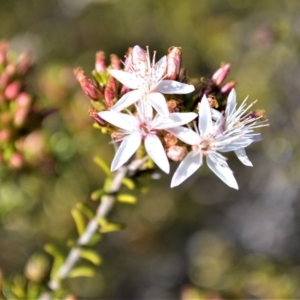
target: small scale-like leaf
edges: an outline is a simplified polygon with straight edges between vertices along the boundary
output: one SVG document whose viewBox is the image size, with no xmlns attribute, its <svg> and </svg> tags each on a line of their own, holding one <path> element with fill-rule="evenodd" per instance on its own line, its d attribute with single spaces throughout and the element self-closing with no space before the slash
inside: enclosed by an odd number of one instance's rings
<svg viewBox="0 0 300 300">
<path fill-rule="evenodd" d="M 68 273 L 68 277 L 70 278 L 79 277 L 92 277 L 94 276 L 96 272 L 95 271 L 92 267 L 86 266 L 79 266 L 75 268 L 74 268 Z"/>
<path fill-rule="evenodd" d="M 104 191 L 108 192 L 109 191 L 110 191 L 112 180 L 112 178 L 111 177 L 107 177 L 104 183 L 104 189 L 103 187 Z"/>
<path fill-rule="evenodd" d="M 85 215 L 88 219 L 92 219 L 94 216 L 94 212 L 87 204 L 80 202 L 79 201 L 76 205 L 76 208 Z"/>
<path fill-rule="evenodd" d="M 116 197 L 117 201 L 124 203 L 133 204 L 135 204 L 137 202 L 137 198 L 133 195 L 129 194 L 120 194 Z"/>
<path fill-rule="evenodd" d="M 84 217 L 83 219 L 82 213 L 75 208 L 71 210 L 71 213 L 75 222 L 77 230 L 79 235 L 82 235 L 85 230 L 86 225 L 85 222 Z"/>
<path fill-rule="evenodd" d="M 89 246 L 93 246 L 99 242 L 101 240 L 102 236 L 101 234 L 97 233 L 96 234 L 95 233 L 86 245 Z"/>
<path fill-rule="evenodd" d="M 64 256 L 54 245 L 50 244 L 46 244 L 44 247 L 44 250 L 55 258 L 54 259 L 52 266 L 50 277 L 53 280 L 57 279 L 57 273 L 59 269 L 64 262 L 65 258 Z"/>
<path fill-rule="evenodd" d="M 105 194 L 105 191 L 103 189 L 99 189 L 95 191 L 93 193 L 92 191 L 91 198 L 91 199 L 95 201 L 96 200 L 100 200 L 103 194 Z"/>
<path fill-rule="evenodd" d="M 122 179 L 122 184 L 126 186 L 128 189 L 133 190 L 135 187 L 135 182 L 131 179 L 127 177 L 126 177 Z"/>
<path fill-rule="evenodd" d="M 80 256 L 85 259 L 91 262 L 96 265 L 100 265 L 102 263 L 102 259 L 100 255 L 95 251 L 90 249 L 82 249 L 80 253 Z"/>
<path fill-rule="evenodd" d="M 100 226 L 99 231 L 101 233 L 105 233 L 122 230 L 123 229 L 125 228 L 125 225 L 121 223 L 113 222 L 109 222 L 104 218 L 98 218 L 97 220 Z"/>
<path fill-rule="evenodd" d="M 103 159 L 99 157 L 95 157 L 93 161 L 101 168 L 108 177 L 111 177 L 112 175 L 112 174 L 108 165 Z"/>
</svg>

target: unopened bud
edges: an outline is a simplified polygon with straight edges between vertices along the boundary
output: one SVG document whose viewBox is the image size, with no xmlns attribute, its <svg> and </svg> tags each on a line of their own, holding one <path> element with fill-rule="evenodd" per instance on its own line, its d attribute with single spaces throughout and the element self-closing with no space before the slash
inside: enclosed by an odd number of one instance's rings
<svg viewBox="0 0 300 300">
<path fill-rule="evenodd" d="M 17 63 L 16 68 L 16 69 L 18 73 L 23 75 L 27 73 L 32 66 L 32 62 L 30 54 L 28 52 L 24 52 L 19 55 Z"/>
<path fill-rule="evenodd" d="M 186 147 L 182 146 L 174 145 L 175 146 L 171 146 L 167 151 L 167 155 L 171 160 L 176 161 L 182 161 L 185 156 L 186 156 L 187 152 L 187 151 Z"/>
<path fill-rule="evenodd" d="M 111 75 L 108 79 L 107 84 L 104 91 L 105 102 L 106 102 L 108 108 L 110 108 L 114 105 L 113 100 L 116 99 L 118 90 L 118 83 L 116 79 L 112 76 Z"/>
<path fill-rule="evenodd" d="M 219 106 L 218 102 L 215 96 L 211 95 L 210 94 L 207 98 L 209 103 L 209 106 L 212 108 L 218 108 Z"/>
<path fill-rule="evenodd" d="M 15 152 L 11 157 L 9 161 L 9 164 L 12 168 L 17 169 L 21 168 L 23 166 L 24 162 L 23 155 L 21 153 Z"/>
<path fill-rule="evenodd" d="M 21 83 L 19 81 L 15 81 L 11 83 L 6 87 L 5 92 L 4 94 L 7 99 L 10 100 L 16 99 L 20 91 L 21 87 Z"/>
<path fill-rule="evenodd" d="M 124 134 L 123 134 L 119 132 L 113 132 L 111 135 L 113 141 L 120 141 L 124 138 Z"/>
<path fill-rule="evenodd" d="M 181 111 L 181 109 L 183 101 L 181 100 L 171 100 L 167 101 L 167 103 L 168 109 L 170 113 L 179 112 Z"/>
<path fill-rule="evenodd" d="M 169 133 L 167 133 L 164 137 L 164 142 L 165 140 L 166 147 L 170 147 L 176 145 L 178 141 L 178 140 L 173 134 Z"/>
<path fill-rule="evenodd" d="M 74 70 L 74 74 L 76 77 L 76 78 L 81 86 L 82 90 L 93 100 L 96 101 L 98 100 L 103 96 L 100 90 L 96 85 L 85 73 L 81 68 L 77 68 L 75 69 Z"/>
<path fill-rule="evenodd" d="M 75 295 L 71 294 L 69 295 L 65 298 L 63 299 L 66 300 L 77 300 L 77 297 Z"/>
<path fill-rule="evenodd" d="M 14 74 L 15 76 L 16 70 L 16 64 L 13 62 L 10 63 L 6 66 L 5 71 L 8 75 L 12 77 Z"/>
<path fill-rule="evenodd" d="M 0 143 L 7 142 L 11 137 L 11 131 L 10 133 L 9 129 L 4 129 L 0 130 Z"/>
<path fill-rule="evenodd" d="M 110 55 L 110 60 L 112 68 L 118 70 L 122 69 L 121 68 L 121 63 L 120 59 L 117 55 L 113 54 Z"/>
<path fill-rule="evenodd" d="M 39 254 L 34 254 L 29 260 L 26 265 L 25 268 L 24 272 L 27 279 L 34 282 L 38 283 L 42 281 L 45 277 L 47 274 L 49 267 L 49 262 L 45 255 Z"/>
<path fill-rule="evenodd" d="M 181 64 L 181 60 L 182 48 L 180 47 L 171 47 L 168 49 L 167 62 L 167 71 L 165 79 L 176 80 L 178 77 L 180 70 Z"/>
<path fill-rule="evenodd" d="M 96 53 L 95 66 L 96 71 L 99 73 L 106 72 L 107 67 L 105 61 L 105 53 L 102 51 L 100 51 Z"/>
<path fill-rule="evenodd" d="M 89 108 L 89 109 L 88 113 L 91 118 L 97 123 L 101 126 L 105 126 L 107 125 L 106 121 L 102 119 L 99 115 L 97 110 L 94 108 Z"/>
<path fill-rule="evenodd" d="M 222 83 L 227 76 L 230 70 L 230 64 L 226 64 L 220 68 L 213 74 L 212 79 L 218 87 L 221 83 Z"/>
<path fill-rule="evenodd" d="M 236 82 L 235 81 L 231 81 L 227 83 L 220 89 L 222 90 L 220 90 L 222 94 L 227 94 L 225 95 L 229 94 L 232 89 L 235 88 L 236 84 Z"/>
<path fill-rule="evenodd" d="M 30 95 L 25 92 L 24 92 L 20 94 L 19 94 L 16 99 L 16 104 L 17 102 L 18 107 L 27 108 L 29 108 L 31 104 L 32 99 Z"/>
<path fill-rule="evenodd" d="M 17 109 L 14 115 L 14 125 L 17 127 L 21 127 L 25 124 L 26 118 L 27 120 L 28 110 L 25 108 L 20 108 L 18 109 Z"/>
<path fill-rule="evenodd" d="M 1 65 L 5 65 L 7 63 L 7 59 L 8 43 L 6 41 L 2 41 L 1 43 L 0 41 L 0 63 Z"/>
</svg>

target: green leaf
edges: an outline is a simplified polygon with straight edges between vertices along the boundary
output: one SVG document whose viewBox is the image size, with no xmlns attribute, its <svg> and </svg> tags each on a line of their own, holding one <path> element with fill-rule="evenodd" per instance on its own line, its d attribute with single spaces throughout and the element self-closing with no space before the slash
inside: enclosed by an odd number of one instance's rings
<svg viewBox="0 0 300 300">
<path fill-rule="evenodd" d="M 83 258 L 91 262 L 96 265 L 100 265 L 102 263 L 102 259 L 100 255 L 95 251 L 90 249 L 83 249 L 82 251 L 81 249 L 80 256 Z"/>
<path fill-rule="evenodd" d="M 125 228 L 125 225 L 121 223 L 115 222 L 109 222 L 104 218 L 98 218 L 97 220 L 100 226 L 99 231 L 101 233 L 105 233 L 117 231 L 121 230 Z"/>
<path fill-rule="evenodd" d="M 80 211 L 79 211 L 75 208 L 71 210 L 71 213 L 75 222 L 77 230 L 79 235 L 82 235 L 84 233 L 85 229 L 86 226 L 85 221 Z"/>
<path fill-rule="evenodd" d="M 109 178 L 110 176 L 111 178 L 112 174 L 109 167 L 105 161 L 99 157 L 95 157 L 93 160 L 104 172 Z"/>
<path fill-rule="evenodd" d="M 106 192 L 102 189 L 99 189 L 95 191 L 93 193 L 92 191 L 91 198 L 91 199 L 95 201 L 96 200 L 100 200 L 101 198 L 105 193 Z"/>
<path fill-rule="evenodd" d="M 120 194 L 116 197 L 117 201 L 124 203 L 133 204 L 135 204 L 137 202 L 137 198 L 133 195 L 129 194 Z"/>
<path fill-rule="evenodd" d="M 83 213 L 88 219 L 92 219 L 94 216 L 94 212 L 87 204 L 80 202 L 79 201 L 76 205 L 77 210 Z"/>
<path fill-rule="evenodd" d="M 70 278 L 79 277 L 93 277 L 96 273 L 94 269 L 90 267 L 86 266 L 79 266 L 75 268 L 74 268 L 68 273 L 68 277 Z"/>
<path fill-rule="evenodd" d="M 131 179 L 127 177 L 126 177 L 122 179 L 122 184 L 126 186 L 128 189 L 133 190 L 135 187 L 135 182 Z"/>
</svg>

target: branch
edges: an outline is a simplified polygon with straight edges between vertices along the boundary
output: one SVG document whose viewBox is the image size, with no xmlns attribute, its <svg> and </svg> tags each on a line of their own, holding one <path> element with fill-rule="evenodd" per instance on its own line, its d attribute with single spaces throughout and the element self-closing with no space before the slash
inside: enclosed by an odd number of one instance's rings
<svg viewBox="0 0 300 300">
<path fill-rule="evenodd" d="M 58 271 L 58 276 L 50 281 L 49 281 L 48 285 L 51 290 L 56 290 L 60 288 L 60 284 L 61 280 L 65 279 L 70 271 L 78 261 L 80 257 L 81 248 L 77 246 L 83 246 L 88 244 L 91 239 L 97 231 L 99 227 L 98 219 L 106 217 L 113 207 L 117 193 L 120 189 L 122 184 L 122 180 L 127 176 L 133 176 L 140 167 L 149 157 L 145 157 L 142 159 L 134 160 L 128 165 L 122 167 L 117 170 L 111 184 L 110 188 L 107 192 L 107 195 L 103 197 L 98 207 L 94 218 L 89 221 L 84 232 L 78 239 L 74 247 L 71 248 L 69 253 L 65 261 Z"/>
</svg>

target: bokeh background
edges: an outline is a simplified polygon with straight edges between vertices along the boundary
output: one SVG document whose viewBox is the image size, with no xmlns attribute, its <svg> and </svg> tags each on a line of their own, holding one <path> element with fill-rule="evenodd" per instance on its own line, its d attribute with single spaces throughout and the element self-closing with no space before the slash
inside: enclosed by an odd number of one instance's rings
<svg viewBox="0 0 300 300">
<path fill-rule="evenodd" d="M 239 191 L 230 189 L 205 167 L 178 188 L 168 189 L 171 176 L 163 175 L 160 180 L 151 180 L 148 193 L 138 193 L 139 202 L 134 206 L 118 204 L 109 218 L 127 224 L 126 230 L 106 235 L 96 248 L 104 260 L 95 277 L 69 280 L 67 285 L 71 292 L 83 299 L 288 299 L 300 297 L 300 245 L 299 192 L 300 68 L 299 59 L 300 37 L 299 0 L 266 0 L 260 1 L 242 0 L 163 0 L 0 0 L 0 38 L 10 41 L 11 49 L 19 53 L 24 50 L 30 50 L 36 65 L 27 83 L 44 107 L 54 107 L 59 111 L 44 120 L 41 132 L 44 142 L 44 151 L 52 155 L 51 164 L 42 163 L 27 172 L 0 171 L 0 266 L 5 278 L 22 272 L 27 261 L 34 252 L 42 253 L 45 242 L 52 242 L 64 249 L 66 240 L 76 235 L 70 210 L 80 200 L 96 207 L 97 203 L 90 201 L 90 192 L 102 186 L 104 174 L 93 162 L 93 157 L 98 155 L 110 162 L 114 154 L 108 138 L 92 127 L 92 121 L 87 114 L 89 103 L 73 76 L 72 69 L 81 65 L 89 74 L 94 67 L 94 54 L 99 50 L 123 56 L 129 46 L 138 45 L 158 51 L 158 57 L 164 55 L 170 46 L 181 46 L 183 50 L 183 63 L 191 77 L 210 77 L 223 61 L 231 63 L 230 79 L 236 79 L 239 103 L 249 94 L 251 100 L 259 99 L 256 108 L 265 108 L 271 127 L 261 129 L 264 140 L 249 147 L 248 153 L 254 168 L 245 167 L 233 155 L 229 155 L 229 163 L 234 172 L 240 187 Z"/>
</svg>

